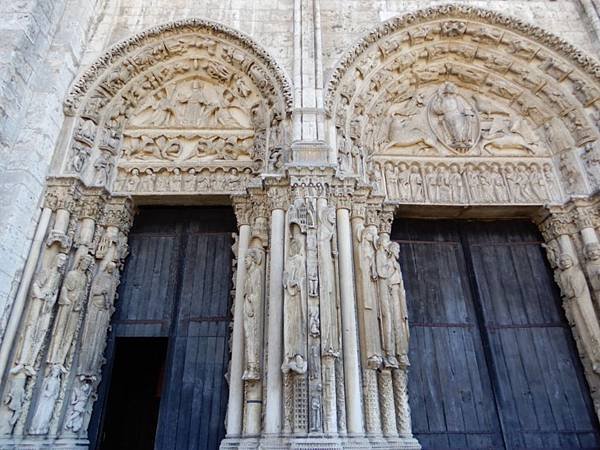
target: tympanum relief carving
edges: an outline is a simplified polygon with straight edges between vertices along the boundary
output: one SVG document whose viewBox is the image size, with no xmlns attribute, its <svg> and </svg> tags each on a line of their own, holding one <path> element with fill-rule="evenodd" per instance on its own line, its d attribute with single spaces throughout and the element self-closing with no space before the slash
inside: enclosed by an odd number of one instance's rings
<svg viewBox="0 0 600 450">
<path fill-rule="evenodd" d="M 372 184 L 378 182 L 379 171 L 372 167 L 379 161 L 403 157 L 439 164 L 438 157 L 455 159 L 461 174 L 466 161 L 477 166 L 483 159 L 488 166 L 498 164 L 504 177 L 506 162 L 517 158 L 526 165 L 530 157 L 539 167 L 547 163 L 553 168 L 546 172 L 555 192 L 549 195 L 539 188 L 534 195 L 513 196 L 509 188 L 506 201 L 501 194 L 490 200 L 472 198 L 466 185 L 463 203 L 532 203 L 562 202 L 563 195 L 584 194 L 596 183 L 594 146 L 599 131 L 593 119 L 600 108 L 600 92 L 595 84 L 593 64 L 577 66 L 555 53 L 553 40 L 548 37 L 546 46 L 523 35 L 524 23 L 515 25 L 519 32 L 505 28 L 504 24 L 510 21 L 499 14 L 488 14 L 483 22 L 475 8 L 453 5 L 421 11 L 414 15 L 390 20 L 368 35 L 340 63 L 330 79 L 326 104 L 337 129 L 336 145 L 340 172 L 364 175 Z M 419 193 L 411 193 L 411 201 L 438 202 L 424 192 L 422 201 Z"/>
<path fill-rule="evenodd" d="M 78 174 L 89 183 L 110 187 L 117 180 L 113 190 L 120 192 L 153 192 L 149 189 L 129 190 L 138 183 L 138 174 L 156 173 L 168 167 L 167 176 L 178 170 L 178 174 L 204 170 L 229 172 L 232 167 L 241 174 L 244 186 L 248 173 L 280 170 L 285 157 L 286 114 L 290 106 L 286 78 L 268 56 L 248 40 L 218 25 L 193 20 L 176 27 L 164 26 L 165 30 L 152 30 L 126 44 L 114 49 L 106 55 L 105 68 L 93 68 L 78 81 L 67 104 L 67 112 L 79 115 L 65 170 Z M 238 190 L 210 186 L 218 193 Z M 78 104 L 85 95 L 85 106 Z"/>
</svg>

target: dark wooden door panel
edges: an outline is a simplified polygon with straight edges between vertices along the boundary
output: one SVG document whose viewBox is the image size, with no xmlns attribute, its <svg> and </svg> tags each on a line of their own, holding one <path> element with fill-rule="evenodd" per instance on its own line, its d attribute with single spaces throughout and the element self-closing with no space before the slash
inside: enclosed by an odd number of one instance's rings
<svg viewBox="0 0 600 450">
<path fill-rule="evenodd" d="M 396 230 L 394 237 L 401 245 L 400 263 L 403 269 L 411 327 L 410 355 L 412 364 L 409 379 L 414 431 L 417 437 L 425 448 L 502 448 L 502 442 L 487 365 L 485 361 L 462 250 L 458 234 L 451 228 L 445 227 L 437 228 L 435 223 L 425 223 L 423 227 Z"/>
<path fill-rule="evenodd" d="M 230 208 L 146 208 L 137 216 L 129 240 L 130 250 L 119 291 L 120 297 L 114 319 L 114 336 L 166 336 L 169 340 L 163 391 L 158 416 L 155 444 L 156 450 L 216 450 L 225 433 L 224 425 L 228 388 L 225 379 L 229 357 L 228 341 L 231 316 L 231 247 L 235 221 Z"/>
<path fill-rule="evenodd" d="M 179 240 L 175 233 L 166 234 L 162 233 L 133 233 L 129 239 L 130 253 L 122 278 L 116 312 L 114 318 L 115 329 L 118 336 L 168 336 L 169 328 L 176 289 L 176 275 L 179 252 Z"/>
<path fill-rule="evenodd" d="M 580 364 L 567 323 L 563 316 L 558 289 L 554 284 L 537 235 L 530 224 L 520 223 L 520 231 L 504 229 L 496 224 L 474 224 L 469 227 L 467 236 L 468 248 L 473 264 L 474 280 L 481 305 L 483 326 L 490 341 L 490 352 L 497 377 L 497 391 L 500 411 L 505 428 L 505 436 L 508 448 L 599 448 L 600 442 L 595 436 L 596 420 L 593 416 L 587 386 L 582 376 Z"/>
<path fill-rule="evenodd" d="M 201 232 L 196 221 L 192 221 L 187 229 L 179 293 L 179 305 L 173 329 L 174 343 L 168 378 L 168 392 L 161 404 L 161 408 L 157 441 L 157 448 L 167 450 L 184 450 L 188 449 L 209 450 L 216 449 L 224 435 L 224 422 L 226 409 L 227 391 L 224 375 L 227 371 L 228 357 L 227 343 L 229 330 L 231 275 L 231 233 Z"/>
<path fill-rule="evenodd" d="M 406 286 L 411 332 L 409 388 L 415 433 L 425 448 L 502 448 L 517 449 L 600 448 L 597 423 L 578 356 L 560 304 L 560 296 L 542 250 L 538 232 L 530 223 L 514 221 L 497 223 L 432 221 L 403 221 L 394 225 L 393 238 L 401 244 L 401 262 Z"/>
</svg>

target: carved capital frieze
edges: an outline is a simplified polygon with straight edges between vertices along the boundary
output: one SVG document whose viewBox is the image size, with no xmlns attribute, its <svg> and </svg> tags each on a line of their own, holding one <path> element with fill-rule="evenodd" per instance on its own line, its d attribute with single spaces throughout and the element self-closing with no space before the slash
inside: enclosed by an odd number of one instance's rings
<svg viewBox="0 0 600 450">
<path fill-rule="evenodd" d="M 379 214 L 379 226 L 380 232 L 390 234 L 392 228 L 392 224 L 394 220 L 394 207 L 385 207 Z"/>
<path fill-rule="evenodd" d="M 131 201 L 128 197 L 111 197 L 104 206 L 100 220 L 101 225 L 106 226 L 110 226 L 118 228 L 122 232 L 127 234 L 132 224 L 134 213 Z"/>
<path fill-rule="evenodd" d="M 563 235 L 570 235 L 577 232 L 577 228 L 574 215 L 571 211 L 559 210 L 551 210 L 549 216 L 539 223 L 539 227 L 546 242 L 548 242 Z"/>
<path fill-rule="evenodd" d="M 44 201 L 44 207 L 49 208 L 55 211 L 61 209 L 71 212 L 75 211 L 76 203 L 80 196 L 80 190 L 79 192 L 80 183 L 77 179 L 71 178 L 49 178 L 47 182 L 47 189 Z"/>
<path fill-rule="evenodd" d="M 597 228 L 600 224 L 597 208 L 593 206 L 581 206 L 575 208 L 574 213 L 575 221 L 578 228 L 580 230 L 587 228 Z"/>
<path fill-rule="evenodd" d="M 244 225 L 249 225 L 251 220 L 252 204 L 246 196 L 233 196 L 233 202 L 234 212 L 236 216 L 238 227 Z"/>
<path fill-rule="evenodd" d="M 270 209 L 273 210 L 277 209 L 286 210 L 290 204 L 289 193 L 289 189 L 285 186 L 273 186 L 268 188 L 267 193 L 268 201 Z"/>
</svg>

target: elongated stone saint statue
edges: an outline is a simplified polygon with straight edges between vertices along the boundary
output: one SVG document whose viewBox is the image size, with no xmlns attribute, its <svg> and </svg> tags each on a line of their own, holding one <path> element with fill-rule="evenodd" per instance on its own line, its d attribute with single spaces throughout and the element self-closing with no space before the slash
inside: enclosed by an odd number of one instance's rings
<svg viewBox="0 0 600 450">
<path fill-rule="evenodd" d="M 66 372 L 58 363 L 50 366 L 50 374 L 45 378 L 42 386 L 41 393 L 30 427 L 30 434 L 37 435 L 43 435 L 48 433 L 49 429 L 49 425 L 52 418 L 56 402 L 59 396 L 61 381 L 61 375 Z"/>
<path fill-rule="evenodd" d="M 65 359 L 75 335 L 83 308 L 87 292 L 88 282 L 88 271 L 94 259 L 89 255 L 83 255 L 76 264 L 76 268 L 68 272 L 65 278 L 60 294 L 58 302 L 59 307 L 56 315 L 49 352 L 48 362 L 52 364 L 56 364 L 64 368 Z"/>
<path fill-rule="evenodd" d="M 101 269 L 93 279 L 90 290 L 89 302 L 83 329 L 81 341 L 82 345 L 79 358 L 79 374 L 91 377 L 97 376 L 99 372 L 103 357 L 103 352 L 106 341 L 109 323 L 113 310 L 113 305 L 117 284 L 116 264 L 112 261 L 107 263 L 105 267 Z"/>
<path fill-rule="evenodd" d="M 390 239 L 388 233 L 382 233 L 378 240 L 376 256 L 376 264 L 378 280 L 379 294 L 378 298 L 379 302 L 378 306 L 379 308 L 378 312 L 382 345 L 384 354 L 384 366 L 394 368 L 398 367 L 398 362 L 395 355 L 395 344 L 394 333 L 392 323 L 392 285 L 391 283 L 395 268 L 394 263 L 394 257 L 390 247 Z"/>
<path fill-rule="evenodd" d="M 243 322 L 245 342 L 246 366 L 242 379 L 245 380 L 260 380 L 259 348 L 258 335 L 258 316 L 261 310 L 263 286 L 263 271 L 262 267 L 264 258 L 262 250 L 258 248 L 252 248 L 247 251 L 245 259 L 246 269 L 246 276 L 244 290 L 244 322 Z"/>
<path fill-rule="evenodd" d="M 600 244 L 594 242 L 588 243 L 585 247 L 586 265 L 587 272 L 595 301 L 597 306 L 600 307 Z"/>
<path fill-rule="evenodd" d="M 45 337 L 50 325 L 53 310 L 57 297 L 61 280 L 67 261 L 67 255 L 63 253 L 59 253 L 54 257 L 53 262 L 49 268 L 41 271 L 38 275 L 33 283 L 31 293 L 31 308 L 28 315 L 23 335 L 21 353 L 16 366 L 13 368 L 13 372 L 17 372 L 22 368 L 31 376 L 34 372 L 33 368 L 44 341 Z"/>
<path fill-rule="evenodd" d="M 365 288 L 364 295 L 364 304 L 366 309 L 373 309 L 376 302 L 377 293 L 376 290 L 377 271 L 375 257 L 376 253 L 377 231 L 375 227 L 362 227 L 357 233 L 357 237 L 360 243 L 361 265 L 361 278 Z"/>
<path fill-rule="evenodd" d="M 25 383 L 27 379 L 26 374 L 20 373 L 11 379 L 10 383 L 10 387 L 3 401 L 10 413 L 7 417 L 1 417 L 4 423 L 0 423 L 0 429 L 7 434 L 12 434 L 14 430 L 15 426 L 22 414 L 25 401 Z"/>
<path fill-rule="evenodd" d="M 400 254 L 400 245 L 396 242 L 390 242 L 390 251 L 393 257 L 393 272 L 390 278 L 390 286 L 392 302 L 392 314 L 394 325 L 394 333 L 396 353 L 401 367 L 407 367 L 409 364 L 408 356 L 409 338 L 410 336 L 409 331 L 408 316 L 406 300 L 406 295 L 399 262 L 398 261 Z"/>
<path fill-rule="evenodd" d="M 335 285 L 334 250 L 335 242 L 334 238 L 335 232 L 335 208 L 324 206 L 319 211 L 318 247 L 319 253 L 319 268 L 321 288 L 320 293 L 321 316 L 323 317 L 323 322 L 330 324 L 322 332 L 322 348 L 326 351 L 335 351 L 339 350 L 337 331 L 333 324 L 335 323 L 337 317 L 336 296 Z"/>
<path fill-rule="evenodd" d="M 579 266 L 575 265 L 572 257 L 568 253 L 563 253 L 559 256 L 558 265 L 560 271 L 558 275 L 558 282 L 560 286 L 564 297 L 565 307 L 581 333 L 587 333 L 588 336 L 582 339 L 593 369 L 595 373 L 600 373 L 600 327 L 594 309 L 591 297 L 585 277 Z"/>
<path fill-rule="evenodd" d="M 307 322 L 304 316 L 304 305 L 306 274 L 305 259 L 303 254 L 302 243 L 299 237 L 295 236 L 290 240 L 289 254 L 283 279 L 286 296 L 286 306 L 284 314 L 285 328 L 284 327 L 285 345 L 285 351 L 284 372 L 286 369 L 300 374 L 306 372 L 306 359 L 304 355 L 303 328 Z"/>
</svg>

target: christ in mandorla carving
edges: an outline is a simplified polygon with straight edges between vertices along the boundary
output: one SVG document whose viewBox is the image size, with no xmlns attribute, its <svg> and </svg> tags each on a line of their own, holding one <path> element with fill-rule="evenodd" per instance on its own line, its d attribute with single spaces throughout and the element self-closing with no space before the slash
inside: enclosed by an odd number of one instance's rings
<svg viewBox="0 0 600 450">
<path fill-rule="evenodd" d="M 466 153 L 476 144 L 479 138 L 480 132 L 479 120 L 474 108 L 458 93 L 455 84 L 447 82 L 443 85 L 432 99 L 429 108 L 429 113 L 430 125 L 436 136 L 441 142 L 453 150 L 459 153 Z"/>
</svg>

